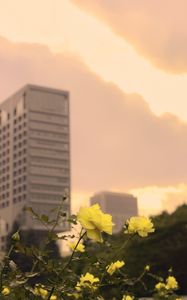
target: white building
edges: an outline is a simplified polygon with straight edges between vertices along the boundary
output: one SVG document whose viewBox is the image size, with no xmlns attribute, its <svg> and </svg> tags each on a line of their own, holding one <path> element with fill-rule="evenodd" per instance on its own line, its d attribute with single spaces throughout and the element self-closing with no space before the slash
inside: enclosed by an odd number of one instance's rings
<svg viewBox="0 0 187 300">
<path fill-rule="evenodd" d="M 6 100 L 0 104 L 0 209 L 0 213 L 1 223 L 4 219 L 4 232 L 0 239 L 4 242 L 4 236 L 10 231 L 15 220 L 19 220 L 23 229 L 43 229 L 43 227 L 31 218 L 28 213 L 22 213 L 25 206 L 33 208 L 36 212 L 48 215 L 50 211 L 59 205 L 64 191 L 70 195 L 70 141 L 69 118 L 69 93 L 66 91 L 32 85 L 27 85 Z M 70 210 L 70 199 L 65 204 L 65 208 L 68 214 Z M 67 223 L 62 230 L 69 230 Z"/>
<path fill-rule="evenodd" d="M 113 223 L 115 223 L 115 225 L 113 228 L 113 232 L 116 233 L 120 231 L 123 227 L 126 220 L 132 216 L 136 216 L 138 213 L 137 198 L 130 194 L 122 193 L 111 192 L 107 191 L 103 191 L 95 194 L 91 197 L 90 202 L 91 205 L 98 203 L 100 206 L 103 212 L 107 213 L 112 215 Z"/>
</svg>

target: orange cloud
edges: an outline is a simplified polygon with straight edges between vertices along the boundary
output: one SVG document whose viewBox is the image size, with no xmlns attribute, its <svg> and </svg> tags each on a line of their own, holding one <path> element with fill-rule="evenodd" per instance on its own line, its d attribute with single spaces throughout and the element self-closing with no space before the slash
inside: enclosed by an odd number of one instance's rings
<svg viewBox="0 0 187 300">
<path fill-rule="evenodd" d="M 187 5 L 187 0 L 181 0 L 180 1 L 174 0 L 173 1 L 167 0 L 164 1 L 160 0 L 155 1 L 143 0 L 124 1 L 124 0 L 113 1 L 105 0 L 100 1 L 98 0 L 93 1 L 89 0 L 70 0 L 79 6 L 84 8 L 90 12 L 103 20 L 110 25 L 113 30 L 133 45 L 138 52 L 150 60 L 156 66 L 167 71 L 177 73 L 183 73 L 187 71 L 187 58 L 186 54 L 187 50 L 187 21 L 186 17 Z"/>
<path fill-rule="evenodd" d="M 163 209 L 169 211 L 169 212 L 173 212 L 178 206 L 185 204 L 187 204 L 187 185 L 185 184 L 181 184 L 181 185 L 174 187 L 172 191 L 165 193 L 165 196 L 164 196 L 162 201 Z"/>
<path fill-rule="evenodd" d="M 144 186 L 146 187 L 133 189 L 130 192 L 138 198 L 138 202 L 139 212 L 140 215 L 152 215 L 161 213 L 164 210 L 170 212 L 172 212 L 180 205 L 187 203 L 187 184 L 178 184 L 180 185 L 166 186 Z"/>
<path fill-rule="evenodd" d="M 0 38 L 0 99 L 4 99 L 24 84 L 30 83 L 55 87 L 71 91 L 71 129 L 72 183 L 74 192 L 92 193 L 101 190 L 115 188 L 122 191 L 126 191 L 131 188 L 152 185 L 172 185 L 187 181 L 187 162 L 186 158 L 187 148 L 187 125 L 171 115 L 158 117 L 153 114 L 142 97 L 136 94 L 125 94 L 115 86 L 106 82 L 92 73 L 77 57 L 65 54 L 55 55 L 50 52 L 48 48 L 41 45 L 12 43 Z"/>
</svg>

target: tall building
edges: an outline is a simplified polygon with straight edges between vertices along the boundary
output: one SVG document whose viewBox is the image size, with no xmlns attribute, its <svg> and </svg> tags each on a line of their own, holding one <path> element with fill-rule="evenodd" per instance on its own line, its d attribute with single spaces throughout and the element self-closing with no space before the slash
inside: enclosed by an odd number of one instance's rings
<svg viewBox="0 0 187 300">
<path fill-rule="evenodd" d="M 115 225 L 113 228 L 113 232 L 116 233 L 120 231 L 123 227 L 126 220 L 129 218 L 138 214 L 137 198 L 130 194 L 122 193 L 111 192 L 107 191 L 97 193 L 91 197 L 90 201 L 91 205 L 98 203 L 100 206 L 103 212 L 107 213 L 112 215 L 113 222 Z"/>
<path fill-rule="evenodd" d="M 27 85 L 0 104 L 0 207 L 0 219 L 3 224 L 1 234 L 1 241 L 5 240 L 5 235 L 10 231 L 15 220 L 19 220 L 23 229 L 34 229 L 38 230 L 43 229 L 42 225 L 37 222 L 28 214 L 23 212 L 24 206 L 32 207 L 34 211 L 47 215 L 58 206 L 61 201 L 64 192 L 70 195 L 70 139 L 69 116 L 69 95 L 67 91 L 60 90 L 32 85 Z M 68 214 L 70 210 L 70 200 L 65 201 L 65 208 Z M 62 230 L 67 230 L 69 229 L 67 224 L 63 224 Z"/>
</svg>

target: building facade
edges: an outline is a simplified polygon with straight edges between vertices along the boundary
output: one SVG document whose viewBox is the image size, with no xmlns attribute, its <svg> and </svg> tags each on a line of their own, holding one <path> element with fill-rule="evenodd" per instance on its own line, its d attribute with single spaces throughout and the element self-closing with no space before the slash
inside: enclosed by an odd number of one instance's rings
<svg viewBox="0 0 187 300">
<path fill-rule="evenodd" d="M 137 198 L 130 194 L 122 193 L 111 192 L 107 191 L 97 193 L 91 197 L 90 202 L 91 205 L 98 203 L 100 206 L 103 212 L 107 213 L 112 215 L 113 222 L 115 225 L 113 228 L 113 232 L 116 233 L 120 231 L 123 227 L 126 220 L 131 217 L 134 216 L 138 215 L 138 211 Z"/>
<path fill-rule="evenodd" d="M 32 219 L 30 214 L 23 212 L 23 207 L 30 207 L 38 213 L 48 215 L 60 204 L 62 197 L 65 192 L 69 197 L 65 202 L 65 209 L 69 214 L 70 210 L 70 136 L 69 115 L 69 93 L 65 91 L 31 85 L 27 85 L 6 100 L 0 104 L 0 210 L 0 215 L 4 235 L 10 231 L 15 220 L 19 220 L 23 229 L 34 229 L 38 230 L 43 229 L 42 225 Z M 69 230 L 68 226 L 64 222 L 62 230 Z M 2 242 L 5 236 L 1 236 Z"/>
</svg>

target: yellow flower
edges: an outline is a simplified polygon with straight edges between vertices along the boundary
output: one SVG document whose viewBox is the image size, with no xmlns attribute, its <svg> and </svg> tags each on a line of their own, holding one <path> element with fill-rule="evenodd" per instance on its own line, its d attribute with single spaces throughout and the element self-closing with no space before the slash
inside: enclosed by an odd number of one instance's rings
<svg viewBox="0 0 187 300">
<path fill-rule="evenodd" d="M 4 286 L 1 292 L 3 296 L 4 294 L 5 296 L 9 294 L 10 294 L 10 289 L 8 287 Z"/>
<path fill-rule="evenodd" d="M 160 290 L 165 290 L 167 293 L 167 290 L 173 290 L 178 289 L 178 283 L 174 276 L 168 276 L 167 280 L 166 278 L 166 283 L 161 283 L 161 282 L 157 284 L 156 284 L 155 288 L 159 291 Z"/>
<path fill-rule="evenodd" d="M 43 285 L 36 285 L 35 289 L 34 290 L 34 294 L 38 296 L 40 296 L 44 299 L 47 297 L 48 293 L 48 292 L 44 287 Z"/>
<path fill-rule="evenodd" d="M 168 278 L 166 280 L 166 288 L 167 290 L 172 289 L 178 289 L 178 283 L 174 276 L 168 276 Z"/>
<path fill-rule="evenodd" d="M 57 296 L 56 295 L 52 295 L 50 298 L 50 300 L 57 300 Z"/>
<path fill-rule="evenodd" d="M 145 266 L 145 271 L 150 271 L 150 266 L 148 265 Z"/>
<path fill-rule="evenodd" d="M 135 298 L 132 296 L 128 295 L 124 295 L 122 299 L 123 300 L 133 300 Z"/>
<path fill-rule="evenodd" d="M 149 233 L 154 232 L 155 229 L 154 228 L 153 224 L 149 218 L 142 216 L 134 216 L 136 217 L 132 217 L 128 220 L 127 220 L 126 224 L 127 230 L 126 228 L 125 233 L 133 234 L 137 233 L 138 235 L 142 237 L 146 237 L 148 234 Z"/>
<path fill-rule="evenodd" d="M 37 296 L 39 296 L 43 299 L 47 299 L 48 295 L 48 291 L 45 289 L 43 285 L 39 285 L 37 284 L 34 289 L 34 294 Z M 57 296 L 55 295 L 51 295 L 50 300 L 57 300 Z"/>
<path fill-rule="evenodd" d="M 85 246 L 81 243 L 78 244 L 76 248 L 76 250 L 75 247 L 77 243 L 76 242 L 72 242 L 68 244 L 70 245 L 69 246 L 72 251 L 74 251 L 74 248 L 75 250 L 75 252 L 85 252 Z"/>
<path fill-rule="evenodd" d="M 159 291 L 159 290 L 163 289 L 167 288 L 166 287 L 165 283 L 160 282 L 155 285 L 155 289 Z"/>
<path fill-rule="evenodd" d="M 80 279 L 81 280 L 77 283 L 76 288 L 77 291 L 81 291 L 82 286 L 84 288 L 86 288 L 84 287 L 89 288 L 94 290 L 97 289 L 96 283 L 100 282 L 99 281 L 99 278 L 95 277 L 91 274 L 87 272 L 86 274 L 81 276 Z"/>
<path fill-rule="evenodd" d="M 122 267 L 123 267 L 125 263 L 123 262 L 125 261 L 119 261 L 119 260 L 115 262 L 110 264 L 110 265 L 106 267 L 108 268 L 106 268 L 108 273 L 111 275 L 117 270 Z"/>
<path fill-rule="evenodd" d="M 107 234 L 112 234 L 112 226 L 114 225 L 112 222 L 112 216 L 108 214 L 104 214 L 101 210 L 99 205 L 97 204 L 96 204 L 88 208 L 80 208 L 80 210 L 77 216 L 77 219 L 85 230 L 87 231 L 87 235 L 89 238 L 99 242 L 103 241 L 101 233 L 104 232 L 109 233 Z"/>
</svg>

